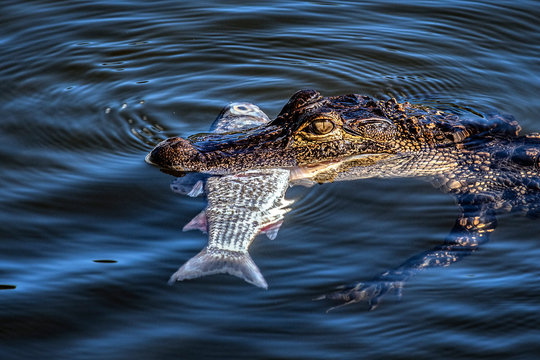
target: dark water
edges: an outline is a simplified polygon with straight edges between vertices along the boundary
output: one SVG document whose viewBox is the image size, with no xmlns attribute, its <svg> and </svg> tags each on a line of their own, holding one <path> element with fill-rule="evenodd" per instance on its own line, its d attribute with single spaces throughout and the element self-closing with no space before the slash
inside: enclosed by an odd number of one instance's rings
<svg viewBox="0 0 540 360">
<path fill-rule="evenodd" d="M 326 314 L 327 304 L 310 300 L 344 282 L 367 279 L 444 240 L 458 214 L 453 200 L 416 178 L 327 184 L 309 189 L 292 189 L 290 196 L 305 195 L 293 208 L 275 241 L 259 238 L 249 250 L 270 284 L 269 291 L 261 290 L 230 276 L 211 276 L 169 287 L 166 282 L 172 272 L 204 246 L 207 237 L 197 232 L 182 233 L 180 228 L 205 206 L 204 200 L 177 196 L 169 190 L 170 177 L 143 163 L 144 155 L 162 138 L 205 131 L 223 106 L 231 101 L 252 101 L 273 117 L 296 89 L 312 87 L 329 96 L 353 92 L 384 98 L 394 97 L 446 108 L 482 111 L 494 109 L 514 115 L 525 131 L 540 131 L 540 21 L 540 4 L 536 1 L 503 1 L 496 4 L 469 1 L 341 2 L 322 1 L 226 2 L 168 1 L 2 1 L 0 16 L 0 108 L 0 184 L 0 359 L 243 359 L 399 359 L 470 358 L 533 359 L 540 355 L 540 222 L 513 215 L 499 219 L 499 227 L 483 250 L 452 267 L 424 272 L 407 284 L 402 302 L 389 296 L 377 310 L 368 312 L 363 303 Z"/>
</svg>

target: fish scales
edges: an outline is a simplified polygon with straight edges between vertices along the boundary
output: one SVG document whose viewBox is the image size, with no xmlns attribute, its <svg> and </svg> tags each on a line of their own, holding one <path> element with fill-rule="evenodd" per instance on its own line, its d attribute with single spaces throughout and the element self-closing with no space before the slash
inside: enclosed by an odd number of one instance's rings
<svg viewBox="0 0 540 360">
<path fill-rule="evenodd" d="M 289 184 L 290 171 L 286 169 L 265 169 L 261 170 L 251 170 L 236 174 L 219 177 L 212 177 L 207 180 L 208 206 L 205 212 L 209 230 L 209 238 L 208 245 L 198 254 L 189 260 L 175 273 L 171 277 L 170 282 L 180 281 L 208 275 L 225 273 L 239 277 L 250 283 L 263 288 L 267 288 L 267 283 L 249 254 L 248 249 L 251 243 L 264 227 L 280 221 L 289 210 L 290 201 L 284 200 L 284 196 Z"/>
<path fill-rule="evenodd" d="M 234 251 L 246 252 L 250 244 L 263 227 L 279 220 L 284 213 L 274 210 L 284 207 L 283 198 L 288 185 L 290 170 L 282 169 L 268 169 L 264 170 L 251 171 L 219 178 L 210 178 L 207 183 L 208 193 L 208 207 L 206 211 L 209 229 L 209 242 L 208 247 L 223 249 Z"/>
</svg>

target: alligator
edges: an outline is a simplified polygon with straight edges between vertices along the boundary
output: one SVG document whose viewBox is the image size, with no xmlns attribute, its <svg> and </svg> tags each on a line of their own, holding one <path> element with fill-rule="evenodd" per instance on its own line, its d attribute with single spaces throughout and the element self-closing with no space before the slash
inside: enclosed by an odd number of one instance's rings
<svg viewBox="0 0 540 360">
<path fill-rule="evenodd" d="M 317 298 L 335 301 L 336 307 L 366 301 L 372 310 L 379 304 L 381 298 L 392 290 L 400 294 L 405 282 L 422 269 L 448 266 L 477 251 L 497 225 L 496 215 L 503 212 L 519 212 L 535 218 L 540 212 L 540 134 L 519 135 L 520 127 L 513 117 L 496 113 L 466 117 L 434 108 L 390 99 L 382 100 L 355 94 L 325 97 L 315 90 L 300 90 L 293 95 L 275 119 L 258 127 L 241 131 L 218 134 L 198 134 L 187 138 L 173 137 L 158 144 L 146 158 L 147 162 L 169 171 L 194 172 L 221 175 L 254 169 L 285 168 L 291 171 L 291 181 L 312 181 L 317 183 L 372 178 L 420 177 L 429 181 L 437 188 L 453 196 L 459 208 L 459 214 L 450 233 L 443 243 L 412 257 L 397 267 L 384 272 L 370 281 L 354 283 Z"/>
</svg>

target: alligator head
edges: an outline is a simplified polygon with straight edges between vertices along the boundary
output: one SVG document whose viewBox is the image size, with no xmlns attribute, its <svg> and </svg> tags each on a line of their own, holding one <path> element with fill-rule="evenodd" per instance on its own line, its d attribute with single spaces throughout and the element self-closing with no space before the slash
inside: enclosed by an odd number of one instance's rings
<svg viewBox="0 0 540 360">
<path fill-rule="evenodd" d="M 396 166 L 402 166 L 404 158 L 431 143 L 443 144 L 452 141 L 457 131 L 446 119 L 438 122 L 444 125 L 434 127 L 441 113 L 430 113 L 406 103 L 400 104 L 393 99 L 388 101 L 374 100 L 369 97 L 355 94 L 331 97 L 324 97 L 316 90 L 301 90 L 294 94 L 275 119 L 267 124 L 244 131 L 215 134 L 198 134 L 185 139 L 177 137 L 167 139 L 156 146 L 145 160 L 165 170 L 184 172 L 203 172 L 213 174 L 223 174 L 257 168 L 292 168 L 305 177 L 321 182 L 334 180 L 337 174 L 356 168 L 356 178 L 375 176 L 366 169 L 371 169 L 379 174 L 383 165 L 390 171 Z"/>
</svg>

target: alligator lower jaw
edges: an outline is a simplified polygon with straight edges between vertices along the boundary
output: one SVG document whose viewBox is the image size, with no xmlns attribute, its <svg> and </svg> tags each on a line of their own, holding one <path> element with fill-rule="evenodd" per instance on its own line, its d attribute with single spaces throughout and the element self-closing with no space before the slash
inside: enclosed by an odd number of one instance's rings
<svg viewBox="0 0 540 360">
<path fill-rule="evenodd" d="M 299 166 L 292 168 L 290 180 L 293 181 L 312 180 L 318 177 L 323 173 L 338 172 L 344 168 L 352 166 L 362 166 L 362 162 L 370 163 L 370 161 L 366 161 L 364 160 L 388 156 L 388 154 L 383 154 L 372 153 L 366 154 L 355 155 L 343 158 L 312 164 Z"/>
</svg>

